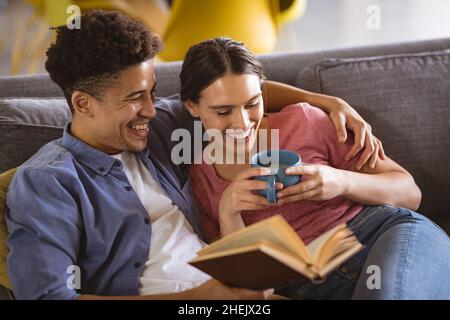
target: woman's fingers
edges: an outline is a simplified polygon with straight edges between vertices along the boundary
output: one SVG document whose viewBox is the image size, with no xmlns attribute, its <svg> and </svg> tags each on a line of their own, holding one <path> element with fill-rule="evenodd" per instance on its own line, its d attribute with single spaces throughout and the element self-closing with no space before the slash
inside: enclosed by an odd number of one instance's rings
<svg viewBox="0 0 450 320">
<path fill-rule="evenodd" d="M 289 196 L 296 194 L 301 194 L 306 192 L 315 188 L 319 185 L 319 181 L 315 179 L 311 179 L 306 181 L 305 181 L 295 185 L 288 187 L 277 193 L 277 198 L 281 198 Z"/>
<path fill-rule="evenodd" d="M 252 203 L 256 205 L 259 205 L 267 207 L 268 206 L 272 205 L 264 196 L 255 194 L 247 193 L 241 195 L 240 200 L 243 203 Z"/>
<path fill-rule="evenodd" d="M 242 211 L 255 210 L 262 210 L 273 204 L 266 205 L 256 204 L 252 202 L 241 202 L 240 206 L 240 210 Z"/>
<path fill-rule="evenodd" d="M 267 181 L 255 180 L 243 180 L 245 181 L 236 182 L 240 185 L 240 189 L 248 191 L 263 190 L 264 190 L 268 189 L 268 183 Z M 278 182 L 276 184 L 276 189 L 279 190 L 283 188 L 283 184 Z"/>
<path fill-rule="evenodd" d="M 250 168 L 243 171 L 236 176 L 234 180 L 236 181 L 241 180 L 246 180 L 252 178 L 252 177 L 269 175 L 271 174 L 271 170 L 270 168 L 266 168 L 256 167 L 254 168 Z"/>
<path fill-rule="evenodd" d="M 286 169 L 285 172 L 286 174 L 291 175 L 315 175 L 318 171 L 318 167 L 317 165 L 307 164 L 303 164 L 303 165 L 291 167 Z"/>
<path fill-rule="evenodd" d="M 308 191 L 300 194 L 291 195 L 291 196 L 284 197 L 278 200 L 278 204 L 281 205 L 302 200 L 320 200 L 316 198 L 315 198 L 320 192 L 319 188 L 315 188 L 313 189 Z"/>
</svg>

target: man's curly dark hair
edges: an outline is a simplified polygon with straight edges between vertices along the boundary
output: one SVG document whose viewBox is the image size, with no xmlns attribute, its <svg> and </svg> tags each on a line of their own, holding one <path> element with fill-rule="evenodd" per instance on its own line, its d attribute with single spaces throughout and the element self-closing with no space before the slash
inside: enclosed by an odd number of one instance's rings
<svg viewBox="0 0 450 320">
<path fill-rule="evenodd" d="M 88 93 L 99 99 L 104 88 L 113 81 L 117 73 L 129 67 L 143 62 L 154 57 L 162 48 L 162 44 L 158 37 L 154 36 L 146 26 L 140 22 L 133 20 L 124 14 L 115 11 L 93 10 L 81 16 L 81 29 L 70 29 L 65 25 L 56 28 L 57 35 L 56 40 L 49 48 L 46 53 L 47 57 L 45 67 L 54 82 L 61 87 L 72 110 L 71 98 L 73 91 L 78 90 Z"/>
</svg>

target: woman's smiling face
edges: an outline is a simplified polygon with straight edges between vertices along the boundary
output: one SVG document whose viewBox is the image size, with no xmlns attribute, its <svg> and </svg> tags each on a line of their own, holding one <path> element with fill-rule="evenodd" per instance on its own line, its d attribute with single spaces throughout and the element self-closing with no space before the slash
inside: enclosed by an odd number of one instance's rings
<svg viewBox="0 0 450 320">
<path fill-rule="evenodd" d="M 243 149 L 247 155 L 255 145 L 257 135 L 264 113 L 263 99 L 261 88 L 261 80 L 259 76 L 250 74 L 235 74 L 227 73 L 201 91 L 198 103 L 194 103 L 190 101 L 186 104 L 191 113 L 195 116 L 200 117 L 205 130 L 214 129 L 219 130 L 222 134 L 225 152 L 230 152 L 229 147 L 233 145 L 233 152 L 236 153 Z"/>
</svg>

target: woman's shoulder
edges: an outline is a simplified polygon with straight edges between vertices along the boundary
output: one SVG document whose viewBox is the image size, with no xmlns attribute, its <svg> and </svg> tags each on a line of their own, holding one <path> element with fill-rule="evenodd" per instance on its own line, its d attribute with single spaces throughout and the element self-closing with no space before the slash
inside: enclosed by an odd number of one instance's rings
<svg viewBox="0 0 450 320">
<path fill-rule="evenodd" d="M 188 168 L 188 172 L 191 177 L 200 178 L 206 177 L 208 174 L 209 168 L 210 170 L 209 165 L 206 164 L 202 162 L 203 163 L 196 163 L 190 164 Z"/>
<path fill-rule="evenodd" d="M 192 184 L 201 189 L 205 188 L 212 184 L 217 187 L 221 187 L 227 184 L 226 181 L 221 179 L 217 174 L 213 165 L 209 163 L 206 163 L 204 159 L 201 163 L 195 163 L 190 165 L 188 171 L 189 176 Z"/>
</svg>

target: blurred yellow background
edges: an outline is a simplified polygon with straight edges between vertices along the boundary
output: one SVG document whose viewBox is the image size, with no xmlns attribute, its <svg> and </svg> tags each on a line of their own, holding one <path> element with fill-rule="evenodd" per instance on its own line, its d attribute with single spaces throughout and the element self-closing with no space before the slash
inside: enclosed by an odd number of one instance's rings
<svg viewBox="0 0 450 320">
<path fill-rule="evenodd" d="M 164 52 L 157 57 L 159 61 L 169 61 L 182 60 L 187 50 L 190 46 L 203 40 L 219 36 L 228 36 L 245 43 L 254 53 L 267 53 L 272 52 L 276 45 L 278 32 L 281 24 L 297 19 L 302 15 L 306 7 L 306 0 L 175 0 L 171 1 L 161 0 L 20 0 L 13 1 L 6 1 L 5 12 L 2 16 L 2 32 L 0 50 L 10 48 L 9 74 L 33 73 L 42 72 L 46 49 L 55 35 L 50 28 L 66 23 L 72 12 L 67 10 L 72 5 L 77 5 L 82 13 L 91 9 L 119 10 L 144 23 L 154 32 L 162 38 L 165 45 Z M 14 30 L 14 37 L 8 37 L 7 30 Z"/>
<path fill-rule="evenodd" d="M 142 21 L 163 39 L 165 48 L 156 61 L 169 61 L 182 59 L 189 46 L 205 39 L 218 36 L 228 36 L 244 42 L 254 53 L 291 52 L 296 51 L 307 52 L 363 45 L 372 45 L 446 37 L 450 37 L 450 0 L 411 0 L 405 1 L 379 0 L 183 0 L 0 0 L 0 76 L 44 72 L 45 52 L 55 33 L 48 28 L 65 23 L 70 14 L 66 13 L 67 5 L 76 4 L 83 11 L 96 8 L 121 10 L 136 19 Z M 380 28 L 369 28 L 368 20 L 373 21 L 373 7 L 379 9 Z"/>
</svg>

